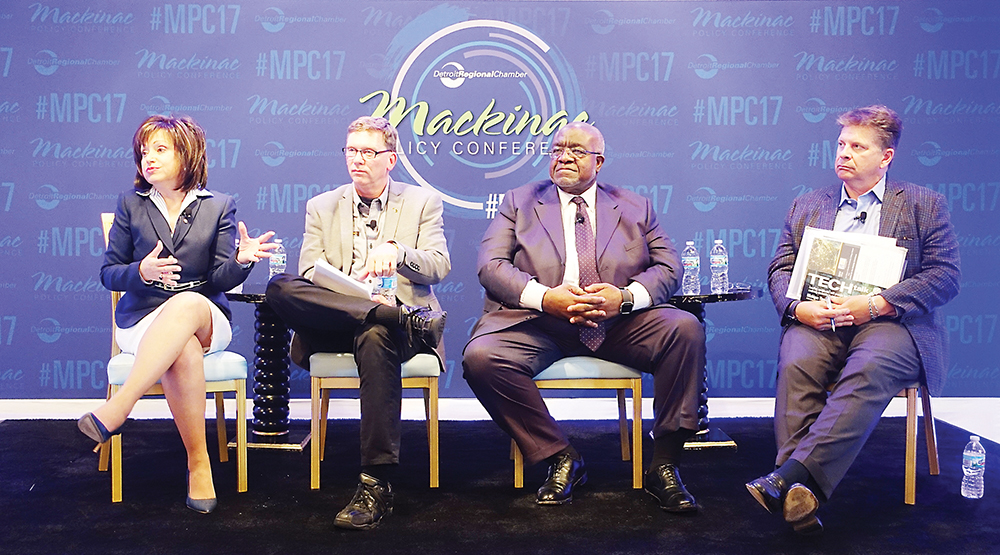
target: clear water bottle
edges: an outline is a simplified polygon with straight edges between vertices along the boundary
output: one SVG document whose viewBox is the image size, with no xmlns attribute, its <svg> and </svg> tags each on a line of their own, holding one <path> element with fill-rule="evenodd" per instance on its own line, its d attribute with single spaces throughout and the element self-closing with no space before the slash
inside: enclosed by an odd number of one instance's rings
<svg viewBox="0 0 1000 555">
<path fill-rule="evenodd" d="M 711 277 L 710 286 L 712 294 L 727 293 L 729 288 L 728 269 L 728 254 L 721 239 L 716 239 L 710 253 L 710 261 Z"/>
<path fill-rule="evenodd" d="M 961 493 L 964 498 L 977 499 L 983 497 L 984 485 L 983 477 L 985 468 L 985 460 L 986 456 L 984 447 L 980 444 L 980 436 L 972 435 L 969 442 L 966 446 L 963 455 L 963 471 L 964 475 L 961 487 Z"/>
<path fill-rule="evenodd" d="M 269 279 L 274 277 L 274 276 L 285 272 L 287 259 L 285 250 L 280 239 L 274 239 L 274 241 L 277 245 L 277 247 L 271 251 L 271 255 L 269 259 Z"/>
<path fill-rule="evenodd" d="M 226 293 L 243 293 L 243 282 L 237 285 Z M 235 240 L 235 251 L 233 252 L 238 252 L 240 243 L 240 239 L 238 236 Z"/>
<path fill-rule="evenodd" d="M 682 295 L 696 295 L 700 294 L 700 255 L 693 241 L 687 241 L 681 255 L 681 259 L 683 268 L 682 291 Z"/>
<path fill-rule="evenodd" d="M 387 300 L 390 306 L 397 306 L 396 298 L 397 280 L 396 274 L 389 276 L 376 276 L 373 282 L 372 297 L 381 296 Z"/>
</svg>

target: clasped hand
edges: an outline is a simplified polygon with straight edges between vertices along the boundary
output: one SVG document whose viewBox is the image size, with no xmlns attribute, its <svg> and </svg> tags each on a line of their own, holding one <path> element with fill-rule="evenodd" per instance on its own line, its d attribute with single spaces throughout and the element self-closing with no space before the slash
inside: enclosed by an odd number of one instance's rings
<svg viewBox="0 0 1000 555">
<path fill-rule="evenodd" d="M 853 296 L 849 297 L 830 297 L 831 308 L 828 308 L 825 301 L 803 301 L 796 306 L 795 312 L 796 318 L 802 323 L 820 331 L 830 330 L 833 326 L 840 327 L 863 324 L 870 320 L 868 311 L 867 296 Z"/>
<path fill-rule="evenodd" d="M 616 286 L 606 283 L 596 283 L 583 288 L 573 285 L 563 284 L 548 290 L 543 297 L 542 304 L 543 311 L 566 320 L 575 325 L 590 327 L 597 327 L 598 323 L 618 315 L 622 300 L 621 292 Z"/>
</svg>

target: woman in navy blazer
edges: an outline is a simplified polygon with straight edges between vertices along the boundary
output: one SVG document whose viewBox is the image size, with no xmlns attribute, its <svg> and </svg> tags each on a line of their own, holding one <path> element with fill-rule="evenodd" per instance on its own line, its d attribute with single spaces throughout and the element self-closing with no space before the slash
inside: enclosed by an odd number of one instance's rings
<svg viewBox="0 0 1000 555">
<path fill-rule="evenodd" d="M 224 292 L 244 282 L 255 262 L 270 256 L 272 231 L 250 239 L 243 221 L 236 224 L 234 201 L 231 197 L 206 191 L 207 163 L 204 132 L 192 119 L 154 115 L 143 122 L 132 139 L 136 167 L 135 190 L 123 193 L 119 198 L 101 273 L 102 284 L 110 290 L 125 292 L 116 309 L 116 339 L 123 352 L 136 355 L 132 370 L 121 389 L 101 407 L 82 416 L 78 424 L 82 433 L 101 443 L 117 433 L 135 404 L 150 386 L 160 381 L 187 453 L 188 477 L 187 507 L 199 512 L 209 513 L 217 506 L 205 436 L 205 383 L 203 355 L 224 349 L 231 339 L 230 311 Z"/>
</svg>

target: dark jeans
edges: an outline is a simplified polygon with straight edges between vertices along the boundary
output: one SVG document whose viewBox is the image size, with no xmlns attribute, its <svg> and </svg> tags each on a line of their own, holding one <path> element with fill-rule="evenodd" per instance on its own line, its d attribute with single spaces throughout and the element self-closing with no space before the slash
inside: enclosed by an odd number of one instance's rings
<svg viewBox="0 0 1000 555">
<path fill-rule="evenodd" d="M 305 359 L 311 352 L 353 352 L 360 379 L 361 425 L 361 465 L 397 464 L 399 460 L 402 391 L 400 373 L 401 363 L 415 355 L 416 351 L 401 326 L 389 326 L 373 323 L 369 315 L 379 303 L 341 294 L 316 285 L 304 278 L 282 274 L 269 281 L 266 294 L 268 303 L 305 345 Z M 308 363 L 303 360 L 295 360 L 300 366 Z"/>
</svg>

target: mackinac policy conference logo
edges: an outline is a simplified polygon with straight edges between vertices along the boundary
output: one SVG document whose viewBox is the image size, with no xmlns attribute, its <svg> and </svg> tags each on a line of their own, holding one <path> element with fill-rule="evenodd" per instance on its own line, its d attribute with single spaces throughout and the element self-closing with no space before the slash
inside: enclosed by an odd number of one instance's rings
<svg viewBox="0 0 1000 555">
<path fill-rule="evenodd" d="M 418 31 L 428 38 L 419 43 L 398 66 L 390 90 L 376 90 L 359 98 L 374 116 L 386 117 L 400 130 L 399 163 L 415 184 L 438 191 L 458 215 L 471 219 L 493 218 L 504 191 L 513 183 L 522 184 L 548 175 L 547 150 L 556 131 L 570 121 L 586 121 L 589 116 L 582 108 L 581 94 L 576 76 L 561 53 L 532 32 L 511 23 L 495 20 L 464 20 L 437 30 L 428 29 L 428 18 L 418 18 L 400 31 L 401 35 Z"/>
</svg>

